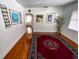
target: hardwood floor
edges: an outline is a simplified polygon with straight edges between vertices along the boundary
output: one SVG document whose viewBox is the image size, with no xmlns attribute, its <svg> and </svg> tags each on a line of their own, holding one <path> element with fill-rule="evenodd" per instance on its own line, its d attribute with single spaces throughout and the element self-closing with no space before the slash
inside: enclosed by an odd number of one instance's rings
<svg viewBox="0 0 79 59">
<path fill-rule="evenodd" d="M 28 37 L 27 39 L 26 34 L 23 35 L 23 36 L 17 43 L 11 50 L 4 58 L 5 59 L 28 59 L 29 51 L 30 51 L 31 41 L 28 41 Z"/>
<path fill-rule="evenodd" d="M 29 36 L 25 34 L 23 36 L 17 43 L 11 50 L 4 58 L 5 59 L 30 59 L 28 58 L 29 54 L 31 45 L 31 40 L 29 39 L 33 37 L 31 35 Z M 62 39 L 66 39 L 64 40 L 72 46 L 72 47 L 77 48 L 78 46 L 67 38 L 66 38 L 61 35 L 59 36 L 64 38 Z M 37 37 L 39 35 L 38 33 Z M 68 39 L 68 40 L 67 41 L 67 39 Z"/>
</svg>

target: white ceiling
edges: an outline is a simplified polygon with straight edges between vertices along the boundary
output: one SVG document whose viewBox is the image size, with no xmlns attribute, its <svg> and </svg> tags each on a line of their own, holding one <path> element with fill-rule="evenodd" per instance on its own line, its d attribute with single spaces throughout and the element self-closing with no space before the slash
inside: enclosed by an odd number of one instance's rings
<svg viewBox="0 0 79 59">
<path fill-rule="evenodd" d="M 24 6 L 25 7 L 37 7 L 50 6 L 50 7 L 53 6 L 60 6 L 65 5 L 76 1 L 78 0 L 15 0 Z"/>
</svg>

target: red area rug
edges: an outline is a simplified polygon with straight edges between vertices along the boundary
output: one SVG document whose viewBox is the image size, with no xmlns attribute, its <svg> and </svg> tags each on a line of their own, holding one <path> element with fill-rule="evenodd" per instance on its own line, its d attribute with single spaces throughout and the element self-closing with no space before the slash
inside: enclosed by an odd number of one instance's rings
<svg viewBox="0 0 79 59">
<path fill-rule="evenodd" d="M 37 59 L 74 59 L 74 54 L 62 43 L 57 39 L 49 36 L 47 35 L 43 35 L 37 38 L 37 56 L 38 54 Z M 38 56 L 41 55 L 41 57 Z"/>
</svg>

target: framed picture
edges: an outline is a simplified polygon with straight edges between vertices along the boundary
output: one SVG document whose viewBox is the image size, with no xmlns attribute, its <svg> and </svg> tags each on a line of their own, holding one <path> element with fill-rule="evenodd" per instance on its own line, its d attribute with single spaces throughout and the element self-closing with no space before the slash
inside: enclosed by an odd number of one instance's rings
<svg viewBox="0 0 79 59">
<path fill-rule="evenodd" d="M 22 16 L 21 12 L 19 12 L 20 22 L 21 24 L 22 22 Z"/>
<path fill-rule="evenodd" d="M 2 14 L 5 26 L 7 28 L 11 27 L 11 24 L 9 19 L 9 15 L 8 11 L 7 6 L 0 4 L 0 7 Z"/>
<path fill-rule="evenodd" d="M 17 24 L 21 22 L 21 13 L 18 12 L 10 9 L 10 16 L 12 24 Z"/>
<path fill-rule="evenodd" d="M 48 15 L 48 20 L 49 22 L 52 21 L 53 17 L 52 15 Z"/>
<path fill-rule="evenodd" d="M 47 14 L 47 22 L 53 22 L 54 21 L 56 17 L 56 13 L 49 13 L 51 14 Z"/>
<path fill-rule="evenodd" d="M 42 22 L 43 22 L 43 15 L 36 15 L 36 21 L 37 23 Z"/>
</svg>

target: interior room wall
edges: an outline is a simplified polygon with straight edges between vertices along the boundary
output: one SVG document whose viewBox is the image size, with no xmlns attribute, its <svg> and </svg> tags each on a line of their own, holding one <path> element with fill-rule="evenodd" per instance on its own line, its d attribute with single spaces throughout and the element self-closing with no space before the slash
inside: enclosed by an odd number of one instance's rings
<svg viewBox="0 0 79 59">
<path fill-rule="evenodd" d="M 53 22 L 47 22 L 47 15 L 49 14 L 56 13 L 60 15 L 62 15 L 62 8 L 60 7 L 51 7 L 45 8 L 41 7 L 37 8 L 38 7 L 34 8 L 26 8 L 26 11 L 24 12 L 28 13 L 28 9 L 30 9 L 32 14 L 33 14 L 34 18 L 33 19 L 33 32 L 56 32 L 56 23 L 55 22 L 51 23 Z M 43 19 L 44 21 L 40 23 L 36 23 L 36 15 L 41 15 L 39 14 L 43 15 Z"/>
<path fill-rule="evenodd" d="M 28 9 L 31 9 L 31 13 L 34 15 L 33 22 L 33 31 L 36 32 L 56 32 L 56 24 L 54 23 L 48 23 L 47 20 L 47 14 L 55 12 L 65 17 L 65 23 L 62 29 L 62 34 L 66 36 L 70 39 L 77 44 L 79 43 L 77 43 L 78 41 L 78 32 L 68 29 L 68 26 L 70 21 L 71 15 L 73 10 L 78 9 L 78 5 L 77 7 L 78 3 L 76 2 L 74 2 L 74 3 L 66 5 L 66 6 L 59 7 L 55 7 L 41 8 L 42 7 L 38 8 L 26 8 L 26 12 L 25 10 L 26 14 L 28 11 Z M 39 14 L 43 14 L 44 15 L 44 19 L 43 23 L 36 23 L 36 15 L 38 15 Z M 73 35 L 72 36 L 72 34 L 73 34 Z"/>
<path fill-rule="evenodd" d="M 77 44 L 78 44 L 78 32 L 77 32 L 73 30 L 68 29 L 69 24 L 72 13 L 72 11 L 76 10 L 77 8 L 78 10 L 78 3 L 76 2 L 74 3 L 73 3 L 63 7 L 63 15 L 65 18 L 65 23 L 62 29 L 62 34 L 63 34 L 69 38 L 70 39 Z"/>
<path fill-rule="evenodd" d="M 4 59 L 3 58 L 10 50 L 15 44 L 23 35 L 25 32 L 25 28 L 24 24 L 23 24 L 19 23 L 21 24 L 11 25 L 11 28 L 6 28 L 8 29 L 5 28 L 3 19 L 0 11 L 0 59 Z M 15 1 L 17 0 L 0 0 L 0 4 L 2 4 L 6 6 L 7 6 L 8 9 L 10 9 L 21 12 L 23 17 L 22 16 L 22 21 L 24 21 L 24 8 L 17 2 Z"/>
</svg>

